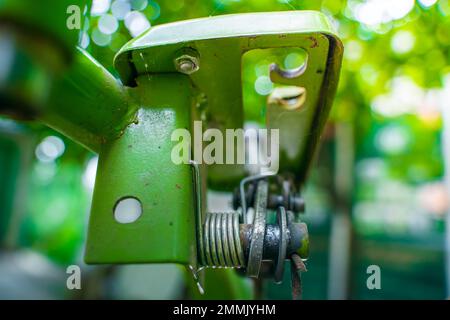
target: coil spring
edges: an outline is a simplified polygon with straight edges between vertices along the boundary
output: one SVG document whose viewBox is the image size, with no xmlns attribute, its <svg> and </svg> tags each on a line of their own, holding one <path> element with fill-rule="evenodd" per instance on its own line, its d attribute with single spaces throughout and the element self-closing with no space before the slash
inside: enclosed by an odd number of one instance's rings
<svg viewBox="0 0 450 320">
<path fill-rule="evenodd" d="M 228 213 L 207 213 L 204 225 L 204 241 L 203 245 L 204 249 L 203 265 L 207 267 L 227 267 L 236 268 L 243 267 L 245 264 L 243 251 L 239 234 L 239 212 L 230 212 Z"/>
</svg>

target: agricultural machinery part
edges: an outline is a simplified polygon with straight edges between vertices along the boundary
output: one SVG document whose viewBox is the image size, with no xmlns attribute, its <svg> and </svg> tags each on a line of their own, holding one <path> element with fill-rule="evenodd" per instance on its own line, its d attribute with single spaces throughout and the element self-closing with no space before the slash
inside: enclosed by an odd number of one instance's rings
<svg viewBox="0 0 450 320">
<path fill-rule="evenodd" d="M 304 210 L 304 202 L 297 192 L 303 185 L 332 103 L 338 80 L 343 47 L 324 14 L 312 11 L 296 11 L 226 15 L 178 22 L 153 27 L 124 46 L 115 57 L 114 66 L 120 77 L 120 81 L 80 48 L 72 49 L 73 35 L 65 32 L 66 10 L 53 19 L 29 20 L 31 26 L 17 26 L 17 21 L 27 21 L 17 14 L 31 11 L 20 6 L 36 2 L 28 0 L 7 0 L 0 3 L 0 17 L 9 17 L 0 23 L 0 34 L 6 30 L 12 37 L 13 49 L 22 54 L 14 56 L 27 58 L 17 62 L 28 68 L 11 71 L 29 70 L 29 75 L 14 74 L 0 86 L 1 112 L 22 119 L 38 120 L 98 154 L 99 159 L 90 217 L 85 255 L 85 262 L 95 264 L 174 263 L 187 266 L 199 280 L 198 270 L 207 267 L 240 267 L 249 277 L 268 276 L 280 282 L 285 260 L 291 260 L 295 296 L 300 294 L 298 271 L 304 271 L 303 259 L 307 257 L 308 239 L 306 225 L 298 220 L 298 213 Z M 176 129 L 192 130 L 194 121 L 201 119 L 204 127 L 221 130 L 242 128 L 246 119 L 243 109 L 242 88 L 242 57 L 249 51 L 298 47 L 306 52 L 306 60 L 299 67 L 288 70 L 274 63 L 270 67 L 270 80 L 277 86 L 269 98 L 266 113 L 266 128 L 279 130 L 280 144 L 279 171 L 276 176 L 253 177 L 244 165 L 206 164 L 176 164 L 171 161 L 171 152 L 176 142 L 170 139 Z M 239 186 L 234 198 L 234 211 L 227 213 L 206 213 L 204 200 L 207 187 L 231 190 Z M 25 90 L 12 80 L 24 77 L 30 81 Z M 40 42 L 29 38 L 32 30 L 46 41 Z M 37 86 L 36 79 L 44 79 L 45 88 Z M 84 6 L 85 0 L 73 2 Z M 38 8 L 46 8 L 39 1 Z"/>
</svg>

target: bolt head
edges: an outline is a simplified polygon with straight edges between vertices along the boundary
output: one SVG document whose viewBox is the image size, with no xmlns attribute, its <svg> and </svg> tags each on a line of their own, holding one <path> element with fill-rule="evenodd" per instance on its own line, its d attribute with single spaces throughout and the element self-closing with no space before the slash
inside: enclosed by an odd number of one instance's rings
<svg viewBox="0 0 450 320">
<path fill-rule="evenodd" d="M 193 56 L 189 55 L 183 55 L 175 59 L 175 66 L 177 71 L 181 73 L 189 75 L 199 70 L 199 62 L 197 58 Z"/>
</svg>

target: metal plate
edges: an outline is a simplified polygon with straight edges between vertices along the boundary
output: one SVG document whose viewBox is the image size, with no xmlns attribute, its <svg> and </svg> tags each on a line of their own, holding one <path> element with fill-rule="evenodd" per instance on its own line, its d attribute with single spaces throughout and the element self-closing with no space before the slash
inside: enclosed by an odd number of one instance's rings
<svg viewBox="0 0 450 320">
<path fill-rule="evenodd" d="M 114 64 L 124 83 L 129 86 L 135 86 L 136 77 L 143 74 L 168 73 L 177 72 L 173 61 L 187 50 L 194 50 L 198 52 L 200 69 L 189 76 L 196 87 L 207 96 L 207 102 L 205 126 L 222 130 L 242 127 L 244 119 L 242 98 L 241 69 L 242 55 L 250 50 L 270 48 L 303 48 L 308 54 L 308 66 L 304 74 L 296 78 L 283 81 L 287 85 L 306 85 L 308 91 L 306 105 L 302 114 L 296 111 L 280 118 L 276 111 L 268 118 L 268 126 L 272 128 L 282 128 L 280 149 L 281 157 L 280 166 L 281 172 L 288 171 L 296 173 L 297 182 L 302 182 L 310 164 L 335 92 L 342 56 L 342 44 L 333 32 L 332 26 L 324 15 L 319 12 L 309 11 L 286 11 L 280 12 L 227 15 L 186 21 L 157 26 L 125 45 L 116 56 Z M 245 173 L 241 165 L 210 165 L 208 172 L 209 182 L 216 186 L 232 186 L 240 180 Z"/>
<path fill-rule="evenodd" d="M 275 261 L 275 269 L 274 278 L 276 283 L 281 283 L 283 278 L 285 261 L 286 260 L 287 244 L 288 238 L 287 229 L 287 219 L 286 212 L 284 207 L 279 207 L 277 213 L 277 220 L 280 230 L 280 237 L 278 255 L 277 261 Z"/>
<path fill-rule="evenodd" d="M 267 199 L 268 193 L 268 182 L 262 179 L 258 184 L 256 199 L 255 218 L 254 220 L 249 253 L 247 268 L 247 276 L 252 277 L 258 278 L 260 268 L 263 256 L 263 250 L 266 222 Z"/>
<path fill-rule="evenodd" d="M 174 143 L 168 138 L 175 129 L 187 127 L 190 123 L 190 114 L 183 111 L 185 105 L 189 102 L 188 95 L 190 84 L 186 79 L 177 75 L 160 75 L 150 78 L 144 77 L 138 80 L 146 84 L 138 88 L 146 90 L 147 95 L 141 100 L 136 122 L 128 126 L 120 138 L 103 144 L 100 152 L 88 232 L 85 260 L 89 263 L 176 263 L 195 266 L 197 261 L 196 236 L 196 222 L 191 169 L 189 165 L 177 165 L 171 161 L 171 153 Z M 140 201 L 142 208 L 142 214 L 138 220 L 132 223 L 122 224 L 115 221 L 113 213 L 116 202 L 125 197 L 132 197 Z M 176 86 L 179 94 L 158 95 L 158 92 L 167 90 Z"/>
</svg>

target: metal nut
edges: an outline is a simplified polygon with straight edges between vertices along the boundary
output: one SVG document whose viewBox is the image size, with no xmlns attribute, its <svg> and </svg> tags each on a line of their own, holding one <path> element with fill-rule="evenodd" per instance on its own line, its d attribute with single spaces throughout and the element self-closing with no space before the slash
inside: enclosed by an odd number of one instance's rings
<svg viewBox="0 0 450 320">
<path fill-rule="evenodd" d="M 181 73 L 189 75 L 199 70 L 199 61 L 196 57 L 188 55 L 183 55 L 175 59 L 175 66 L 177 71 Z"/>
</svg>

